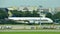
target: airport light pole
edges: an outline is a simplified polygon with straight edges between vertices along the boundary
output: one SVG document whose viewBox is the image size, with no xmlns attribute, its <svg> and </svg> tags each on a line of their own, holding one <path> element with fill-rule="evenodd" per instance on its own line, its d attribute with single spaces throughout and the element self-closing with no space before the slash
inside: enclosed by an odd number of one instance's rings
<svg viewBox="0 0 60 34">
<path fill-rule="evenodd" d="M 39 12 L 40 14 L 40 27 L 41 25 L 41 8 Z"/>
<path fill-rule="evenodd" d="M 40 21 L 39 19 L 40 25 L 41 27 L 41 10 L 42 6 L 39 6 L 38 11 L 39 11 Z"/>
</svg>

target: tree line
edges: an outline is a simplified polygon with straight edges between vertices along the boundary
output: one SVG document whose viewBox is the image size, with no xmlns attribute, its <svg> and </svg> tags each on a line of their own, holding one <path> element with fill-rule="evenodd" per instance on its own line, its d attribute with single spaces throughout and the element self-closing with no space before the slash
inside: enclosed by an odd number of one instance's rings
<svg viewBox="0 0 60 34">
<path fill-rule="evenodd" d="M 19 11 L 15 10 L 11 11 L 13 10 L 9 11 L 12 13 L 12 17 L 39 17 L 39 16 L 38 12 L 34 10 L 32 11 Z"/>
</svg>

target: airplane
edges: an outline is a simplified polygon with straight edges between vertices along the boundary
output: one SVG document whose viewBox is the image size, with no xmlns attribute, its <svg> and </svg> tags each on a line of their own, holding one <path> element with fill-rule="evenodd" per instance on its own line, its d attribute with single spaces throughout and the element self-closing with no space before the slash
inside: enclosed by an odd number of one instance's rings
<svg viewBox="0 0 60 34">
<path fill-rule="evenodd" d="M 8 19 L 17 21 L 21 20 L 22 21 L 27 20 L 31 23 L 34 23 L 34 21 L 37 25 L 40 21 L 40 23 L 53 23 L 53 20 L 49 18 L 45 17 L 8 17 Z M 27 23 L 29 22 L 25 22 L 23 23 Z"/>
</svg>

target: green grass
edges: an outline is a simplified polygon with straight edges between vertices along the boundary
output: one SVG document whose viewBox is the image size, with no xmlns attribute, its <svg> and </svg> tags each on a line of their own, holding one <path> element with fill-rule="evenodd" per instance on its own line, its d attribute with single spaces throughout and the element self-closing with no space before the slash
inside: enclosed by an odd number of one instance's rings
<svg viewBox="0 0 60 34">
<path fill-rule="evenodd" d="M 0 32 L 0 34 L 60 34 L 60 32 Z"/>
</svg>

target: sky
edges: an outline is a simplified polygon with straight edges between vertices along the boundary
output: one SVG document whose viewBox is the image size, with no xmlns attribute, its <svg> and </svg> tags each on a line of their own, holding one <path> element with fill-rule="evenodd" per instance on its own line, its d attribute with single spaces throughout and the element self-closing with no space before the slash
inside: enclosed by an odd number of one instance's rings
<svg viewBox="0 0 60 34">
<path fill-rule="evenodd" d="M 22 6 L 40 6 L 40 5 L 44 7 L 44 8 L 53 7 L 60 7 L 60 0 L 0 0 L 0 7 L 6 7 L 17 6 L 17 7 Z"/>
</svg>

